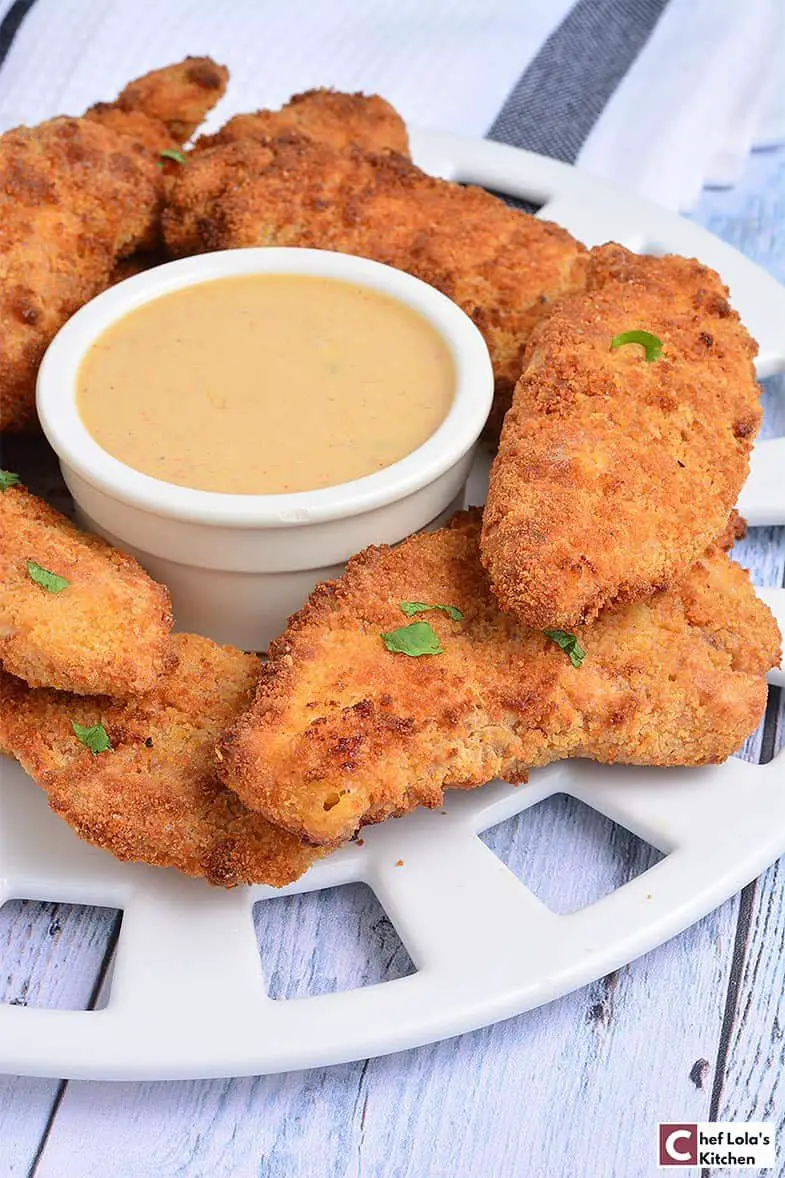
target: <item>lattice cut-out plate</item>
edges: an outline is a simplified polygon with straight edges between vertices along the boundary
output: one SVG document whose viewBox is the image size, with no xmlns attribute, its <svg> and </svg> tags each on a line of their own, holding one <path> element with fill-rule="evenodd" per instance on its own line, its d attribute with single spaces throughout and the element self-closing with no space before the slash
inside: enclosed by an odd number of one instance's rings
<svg viewBox="0 0 785 1178">
<path fill-rule="evenodd" d="M 363 846 L 351 845 L 319 864 L 288 891 L 313 891 L 355 881 L 368 883 L 393 922 L 417 972 L 359 989 L 277 1002 L 267 995 L 253 923 L 253 904 L 278 893 L 262 887 L 227 893 L 163 870 L 122 864 L 83 843 L 48 810 L 45 797 L 12 761 L 0 760 L 0 903 L 14 896 L 115 906 L 124 912 L 109 1003 L 102 1010 L 82 1011 L 0 1007 L 0 1071 L 22 1074 L 103 1079 L 164 1079 L 259 1074 L 347 1061 L 428 1043 L 531 1009 L 613 970 L 673 936 L 733 894 L 785 851 L 785 753 L 763 767 L 732 759 L 723 766 L 694 770 L 633 769 L 569 762 L 536 772 L 528 786 L 494 785 L 449 796 L 442 811 L 424 811 L 365 830 Z M 504 146 L 414 131 L 412 137 L 414 158 L 428 171 L 543 204 L 539 214 L 559 222 L 590 246 L 612 239 L 637 250 L 670 251 L 696 256 L 720 271 L 744 320 L 760 344 L 759 373 L 763 377 L 785 369 L 785 290 L 742 255 L 692 223 L 561 163 Z M 566 916 L 551 912 L 481 841 L 479 833 L 555 793 L 567 793 L 585 802 L 665 853 L 661 863 L 594 904 Z M 785 438 L 759 444 L 740 507 L 752 524 L 785 524 Z M 763 593 L 785 626 L 785 589 Z"/>
</svg>

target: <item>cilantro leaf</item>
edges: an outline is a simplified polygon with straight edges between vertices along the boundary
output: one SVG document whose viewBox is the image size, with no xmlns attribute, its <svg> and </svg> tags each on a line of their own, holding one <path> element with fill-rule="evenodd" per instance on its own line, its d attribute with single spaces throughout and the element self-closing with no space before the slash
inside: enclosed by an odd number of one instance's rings
<svg viewBox="0 0 785 1178">
<path fill-rule="evenodd" d="M 451 605 L 437 604 L 429 604 L 417 602 L 401 602 L 400 607 L 403 613 L 407 616 L 412 616 L 422 612 L 435 611 L 440 611 L 446 614 L 454 621 L 460 621 L 464 619 L 464 614 L 456 607 Z"/>
<path fill-rule="evenodd" d="M 72 720 L 72 728 L 77 739 L 95 755 L 104 751 L 111 751 L 111 746 L 105 729 L 101 723 L 90 726 L 83 726 Z"/>
<path fill-rule="evenodd" d="M 0 469 L 0 492 L 4 492 L 10 487 L 19 483 L 20 479 L 18 475 L 12 472 Z"/>
<path fill-rule="evenodd" d="M 57 594 L 69 586 L 70 582 L 65 578 L 54 573 L 29 559 L 26 563 L 26 569 L 31 580 L 53 594 Z"/>
<path fill-rule="evenodd" d="M 663 343 L 657 336 L 644 330 L 631 330 L 616 335 L 611 342 L 611 350 L 630 344 L 638 344 L 644 348 L 646 362 L 653 362 L 661 356 L 663 349 Z"/>
<path fill-rule="evenodd" d="M 389 632 L 382 633 L 381 637 L 387 649 L 394 653 L 400 653 L 413 657 L 418 657 L 424 655 L 434 655 L 444 653 L 438 636 L 428 622 L 416 622 Z"/>
<path fill-rule="evenodd" d="M 180 164 L 186 164 L 186 156 L 181 151 L 173 149 L 164 149 L 159 152 L 160 159 L 169 159 Z"/>
<path fill-rule="evenodd" d="M 558 646 L 567 653 L 573 666 L 580 668 L 586 655 L 586 652 L 579 642 L 577 636 L 561 630 L 545 630 L 542 632 Z"/>
</svg>

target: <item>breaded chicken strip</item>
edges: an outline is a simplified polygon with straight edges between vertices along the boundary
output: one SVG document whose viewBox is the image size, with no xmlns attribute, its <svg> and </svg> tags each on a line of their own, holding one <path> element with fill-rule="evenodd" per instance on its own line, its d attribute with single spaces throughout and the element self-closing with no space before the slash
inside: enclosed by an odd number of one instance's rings
<svg viewBox="0 0 785 1178">
<path fill-rule="evenodd" d="M 715 546 L 671 589 L 642 602 L 608 611 L 591 627 L 576 631 L 586 655 L 580 667 L 547 635 L 521 626 L 498 609 L 479 560 L 480 514 L 460 514 L 449 528 L 412 537 L 395 549 L 373 547 L 351 560 L 342 579 L 319 586 L 270 651 L 253 707 L 228 732 L 220 747 L 223 780 L 252 808 L 298 835 L 326 845 L 348 839 L 359 826 L 424 805 L 438 806 L 447 787 L 470 788 L 499 776 L 513 782 L 525 780 L 527 769 L 567 757 L 656 765 L 698 765 L 727 759 L 758 724 L 766 703 L 765 673 L 777 662 L 780 637 L 771 613 L 756 597 L 745 572 Z M 424 621 L 435 631 L 444 652 L 417 656 L 390 652 L 381 636 Z M 438 609 L 404 617 L 401 602 L 456 607 L 464 616 L 457 621 Z"/>
<path fill-rule="evenodd" d="M 51 686 L 68 692 L 109 694 L 122 699 L 151 689 L 167 664 L 172 616 L 168 589 L 152 580 L 132 557 L 115 549 L 100 538 L 79 531 L 69 520 L 18 485 L 0 492 L 0 657 L 6 670 L 34 686 Z"/>
<path fill-rule="evenodd" d="M 159 150 L 178 147 L 180 133 L 187 135 L 222 93 L 225 71 L 201 58 L 197 68 L 187 63 L 154 72 L 127 87 L 115 104 L 103 104 L 82 118 L 57 118 L 32 128 L 21 127 L 0 136 L 0 424 L 0 431 L 14 431 L 35 425 L 35 380 L 40 359 L 55 333 L 75 311 L 109 284 L 117 260 L 158 242 L 165 180 Z"/>
<path fill-rule="evenodd" d="M 757 347 L 727 302 L 728 291 L 714 271 L 686 258 L 638 256 L 613 243 L 591 251 L 585 292 L 564 298 L 533 334 L 491 473 L 482 540 L 482 557 L 501 607 L 531 626 L 565 628 L 593 619 L 609 603 L 640 599 L 672 583 L 696 559 L 722 527 L 748 473 L 750 450 L 762 417 L 752 361 Z M 660 357 L 648 360 L 640 343 L 611 347 L 614 338 L 633 329 L 646 331 L 663 343 Z"/>
<path fill-rule="evenodd" d="M 262 143 L 248 139 L 199 152 L 177 175 L 163 219 L 167 245 L 176 256 L 243 246 L 300 246 L 332 249 L 363 256 L 403 269 L 441 290 L 473 318 L 489 345 L 496 378 L 497 398 L 492 415 L 498 426 L 521 370 L 523 347 L 533 327 L 555 296 L 583 285 L 586 251 L 564 229 L 511 208 L 479 188 L 465 187 L 428 176 L 399 154 L 370 155 L 352 147 L 340 152 L 325 144 L 290 136 Z"/>
<path fill-rule="evenodd" d="M 198 151 L 248 138 L 262 141 L 292 134 L 322 142 L 338 150 L 354 146 L 366 151 L 377 153 L 392 151 L 405 156 L 409 154 L 408 136 L 405 124 L 392 106 L 379 96 L 360 93 L 343 93 L 328 89 L 314 89 L 294 96 L 278 111 L 263 110 L 233 117 L 216 134 L 200 136 L 193 148 Z"/>
<path fill-rule="evenodd" d="M 71 314 L 106 286 L 117 257 L 155 243 L 162 193 L 162 175 L 153 156 L 133 140 L 86 119 L 59 118 L 33 129 L 19 128 L 0 137 L 0 429 L 11 432 L 35 424 L 35 380 L 40 359 L 53 336 Z"/>
<path fill-rule="evenodd" d="M 213 747 L 219 731 L 246 705 L 258 673 L 258 659 L 198 636 L 179 634 L 173 638 L 175 668 L 161 682 L 153 695 L 124 704 L 101 697 L 76 696 L 44 689 L 33 690 L 6 673 L 0 672 L 0 745 L 12 753 L 49 796 L 50 806 L 85 840 L 111 852 L 118 858 L 174 868 L 225 887 L 254 882 L 282 886 L 300 876 L 320 853 L 248 810 L 216 779 Z M 74 722 L 84 731 L 101 724 L 112 748 L 94 753 L 75 736 Z"/>
<path fill-rule="evenodd" d="M 129 83 L 113 103 L 99 103 L 89 109 L 86 116 L 127 133 L 135 133 L 137 138 L 145 139 L 145 129 L 138 116 L 148 119 L 159 131 L 163 127 L 171 142 L 162 146 L 180 146 L 189 140 L 212 108 L 224 94 L 228 80 L 228 70 L 208 57 L 188 57 L 182 62 L 155 70 Z M 157 141 L 150 140 L 150 147 L 157 151 Z"/>
</svg>

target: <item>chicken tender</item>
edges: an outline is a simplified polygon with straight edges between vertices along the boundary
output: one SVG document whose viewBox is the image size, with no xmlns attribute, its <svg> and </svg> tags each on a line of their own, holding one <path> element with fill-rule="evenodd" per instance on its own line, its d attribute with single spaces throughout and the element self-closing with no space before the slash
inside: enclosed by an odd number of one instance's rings
<svg viewBox="0 0 785 1178">
<path fill-rule="evenodd" d="M 583 286 L 586 252 L 564 229 L 511 208 L 479 188 L 465 187 L 428 176 L 399 154 L 367 155 L 353 147 L 340 152 L 328 145 L 290 136 L 260 143 L 248 139 L 199 152 L 177 176 L 163 217 L 166 242 L 175 256 L 246 246 L 298 246 L 332 249 L 370 258 L 407 271 L 436 287 L 461 306 L 483 332 L 493 360 L 497 393 L 491 429 L 499 425 L 522 367 L 523 346 L 531 330 L 557 295 Z"/>
<path fill-rule="evenodd" d="M 152 71 L 128 84 L 113 103 L 99 103 L 89 109 L 86 116 L 113 126 L 120 132 L 138 131 L 137 138 L 146 138 L 140 115 L 159 128 L 163 127 L 171 142 L 162 146 L 180 146 L 188 141 L 225 92 L 228 80 L 228 70 L 208 57 L 188 57 L 182 62 Z M 152 140 L 150 146 L 157 149 Z"/>
<path fill-rule="evenodd" d="M 225 736 L 220 747 L 223 780 L 252 808 L 301 837 L 326 846 L 349 838 L 360 825 L 403 813 L 418 805 L 439 806 L 446 787 L 469 788 L 498 777 L 522 783 L 529 768 L 569 757 L 652 765 L 698 765 L 725 760 L 759 724 L 767 700 L 766 673 L 778 660 L 780 636 L 769 610 L 756 598 L 747 574 L 714 545 L 673 587 L 644 601 L 607 611 L 592 626 L 576 630 L 577 648 L 565 637 L 528 629 L 498 609 L 479 559 L 480 513 L 459 514 L 448 529 L 414 536 L 396 548 L 371 548 L 351 560 L 342 579 L 319 586 L 273 647 L 253 704 Z M 442 650 L 417 657 L 388 649 L 401 643 L 401 627 L 430 626 Z M 412 604 L 447 607 L 423 612 L 412 613 Z M 427 633 L 418 632 L 419 648 L 430 643 Z"/>
<path fill-rule="evenodd" d="M 591 251 L 585 292 L 564 298 L 534 332 L 492 469 L 482 537 L 482 557 L 500 606 L 523 622 L 536 627 L 569 628 L 593 618 L 609 603 L 638 600 L 669 585 L 688 568 L 722 527 L 748 473 L 750 450 L 762 417 L 752 361 L 757 347 L 726 300 L 728 292 L 715 272 L 688 258 L 637 256 L 612 243 Z M 640 343 L 610 347 L 616 336 L 642 330 L 662 343 L 661 356 L 649 359 Z"/>
<path fill-rule="evenodd" d="M 44 689 L 33 690 L 6 673 L 0 671 L 0 745 L 12 753 L 48 794 L 50 805 L 85 840 L 111 852 L 116 858 L 175 868 L 226 887 L 253 882 L 281 886 L 299 877 L 321 853 L 248 811 L 216 778 L 213 747 L 218 733 L 246 705 L 258 672 L 258 659 L 198 636 L 179 634 L 172 639 L 175 665 L 152 695 L 123 704 L 96 696 L 76 696 Z M 75 736 L 74 723 L 84 732 L 100 724 L 112 747 L 95 753 Z"/>
<path fill-rule="evenodd" d="M 0 430 L 15 431 L 35 424 L 35 376 L 44 351 L 59 328 L 81 306 L 106 286 L 117 258 L 155 243 L 162 195 L 162 176 L 154 158 L 130 139 L 89 120 L 60 118 L 33 129 L 19 128 L 0 137 L 0 354 Z"/>
<path fill-rule="evenodd" d="M 210 72 L 221 69 L 204 60 L 197 71 L 198 77 L 212 76 L 214 85 L 187 79 L 188 63 L 158 71 L 130 85 L 114 104 L 103 104 L 82 118 L 57 118 L 32 128 L 19 127 L 0 137 L 0 431 L 17 431 L 35 425 L 35 380 L 41 357 L 55 333 L 76 310 L 110 284 L 116 262 L 133 252 L 154 246 L 160 240 L 160 215 L 165 191 L 159 151 L 180 144 L 173 132 L 191 132 L 194 122 L 219 98 L 223 84 Z"/>
<path fill-rule="evenodd" d="M 339 150 L 353 146 L 375 153 L 390 151 L 406 156 L 409 152 L 408 137 L 404 122 L 391 105 L 379 96 L 360 93 L 343 93 L 328 89 L 314 89 L 294 96 L 278 111 L 263 110 L 233 117 L 216 134 L 200 136 L 194 146 L 195 152 L 247 138 L 263 141 L 292 134 L 319 141 Z"/>
<path fill-rule="evenodd" d="M 122 699 L 151 689 L 171 658 L 168 637 L 173 621 L 168 589 L 152 580 L 134 559 L 95 536 L 80 532 L 71 522 L 20 486 L 11 486 L 0 494 L 0 657 L 6 670 L 34 686 L 51 686 L 65 691 L 108 694 Z"/>
</svg>

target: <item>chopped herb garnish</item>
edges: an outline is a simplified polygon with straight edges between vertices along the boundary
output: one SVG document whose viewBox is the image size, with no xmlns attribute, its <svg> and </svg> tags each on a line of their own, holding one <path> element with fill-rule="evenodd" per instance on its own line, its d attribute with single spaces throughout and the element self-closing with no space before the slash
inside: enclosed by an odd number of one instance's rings
<svg viewBox="0 0 785 1178">
<path fill-rule="evenodd" d="M 643 330 L 630 330 L 614 337 L 611 342 L 611 350 L 630 344 L 638 344 L 644 348 L 646 362 L 653 362 L 661 356 L 663 349 L 663 342 L 655 335 Z"/>
<path fill-rule="evenodd" d="M 580 668 L 586 655 L 586 651 L 581 646 L 576 636 L 567 632 L 560 630 L 544 630 L 543 633 L 550 639 L 561 649 L 567 653 L 573 666 Z"/>
<path fill-rule="evenodd" d="M 174 149 L 164 149 L 159 152 L 161 159 L 169 159 L 180 164 L 186 164 L 186 156 L 181 151 Z"/>
<path fill-rule="evenodd" d="M 86 727 L 72 720 L 72 728 L 77 739 L 95 755 L 104 751 L 111 751 L 111 746 L 105 729 L 101 723 Z"/>
<path fill-rule="evenodd" d="M 69 586 L 70 582 L 65 578 L 54 573 L 46 569 L 34 561 L 28 560 L 26 563 L 26 568 L 29 576 L 32 581 L 41 586 L 50 593 L 57 594 Z"/>
<path fill-rule="evenodd" d="M 412 616 L 423 612 L 436 611 L 440 611 L 446 614 L 454 621 L 460 621 L 464 619 L 464 614 L 456 607 L 451 605 L 437 604 L 429 604 L 417 602 L 401 602 L 400 607 L 403 613 L 407 616 Z"/>
<path fill-rule="evenodd" d="M 400 653 L 413 657 L 418 657 L 424 655 L 436 655 L 444 652 L 438 636 L 428 622 L 416 622 L 389 632 L 382 633 L 381 637 L 387 649 L 394 653 Z"/>
<path fill-rule="evenodd" d="M 20 480 L 18 475 L 10 471 L 0 470 L 0 492 L 4 492 L 10 487 L 18 484 Z"/>
</svg>

